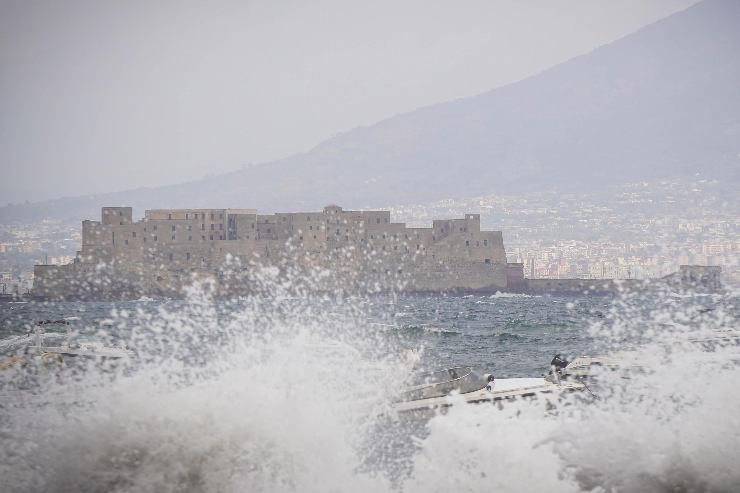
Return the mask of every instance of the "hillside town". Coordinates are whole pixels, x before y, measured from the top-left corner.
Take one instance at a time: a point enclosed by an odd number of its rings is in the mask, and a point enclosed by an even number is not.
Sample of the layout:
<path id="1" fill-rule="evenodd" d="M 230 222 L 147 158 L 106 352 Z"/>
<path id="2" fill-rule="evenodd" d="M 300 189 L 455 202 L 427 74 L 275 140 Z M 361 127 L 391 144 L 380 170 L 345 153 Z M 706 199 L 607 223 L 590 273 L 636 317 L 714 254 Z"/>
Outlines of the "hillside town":
<path id="1" fill-rule="evenodd" d="M 667 182 L 650 183 L 642 182 L 614 188 L 610 194 L 595 195 L 586 193 L 544 193 L 513 196 L 487 196 L 470 199 L 447 200 L 425 205 L 391 207 L 394 217 L 410 222 L 444 214 L 456 214 L 463 210 L 480 213 L 483 226 L 503 230 L 508 261 L 524 263 L 526 278 L 641 279 L 659 278 L 677 270 L 679 264 L 721 266 L 723 283 L 730 285 L 740 285 L 740 208 L 737 197 L 721 183 L 699 181 L 695 183 Z"/>

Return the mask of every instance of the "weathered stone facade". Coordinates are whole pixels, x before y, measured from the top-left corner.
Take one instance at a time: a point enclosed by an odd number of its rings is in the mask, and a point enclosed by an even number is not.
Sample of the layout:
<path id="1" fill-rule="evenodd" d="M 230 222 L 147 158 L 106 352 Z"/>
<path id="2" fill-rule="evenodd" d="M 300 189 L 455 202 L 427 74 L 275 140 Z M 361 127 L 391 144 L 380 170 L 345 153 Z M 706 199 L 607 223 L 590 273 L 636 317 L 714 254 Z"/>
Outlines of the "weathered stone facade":
<path id="1" fill-rule="evenodd" d="M 249 209 L 200 209 L 148 210 L 142 220 L 133 221 L 131 207 L 104 207 L 101 221 L 83 221 L 82 248 L 73 264 L 62 266 L 38 265 L 35 269 L 34 295 L 41 298 L 124 298 L 161 295 L 176 296 L 196 279 L 215 279 L 223 291 L 250 292 L 249 274 L 263 265 L 276 266 L 293 274 L 324 269 L 331 273 L 332 282 L 348 289 L 430 291 L 468 290 L 493 291 L 506 289 L 506 259 L 501 232 L 481 231 L 479 214 L 468 214 L 463 219 L 435 220 L 431 228 L 409 228 L 404 224 L 391 222 L 389 211 L 346 211 L 332 204 L 320 212 L 261 214 Z M 226 282 L 224 265 L 228 259 L 230 267 Z M 245 275 L 232 277 L 234 269 Z"/>

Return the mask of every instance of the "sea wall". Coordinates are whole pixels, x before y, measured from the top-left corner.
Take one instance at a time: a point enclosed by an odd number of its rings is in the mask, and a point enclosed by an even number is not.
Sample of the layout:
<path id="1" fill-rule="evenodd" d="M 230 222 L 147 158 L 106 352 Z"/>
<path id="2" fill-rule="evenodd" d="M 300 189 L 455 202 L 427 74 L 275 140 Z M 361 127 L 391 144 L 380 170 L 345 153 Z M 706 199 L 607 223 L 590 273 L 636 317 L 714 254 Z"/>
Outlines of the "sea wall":
<path id="1" fill-rule="evenodd" d="M 549 294 L 558 295 L 603 295 L 616 293 L 622 290 L 629 290 L 641 287 L 645 285 L 645 281 L 631 280 L 589 279 L 526 279 L 524 283 L 524 292 L 528 294 L 537 295 Z"/>
<path id="2" fill-rule="evenodd" d="M 667 289 L 678 292 L 690 291 L 711 293 L 722 290 L 721 275 L 721 268 L 716 266 L 681 265 L 678 271 L 658 279 L 647 280 L 627 279 L 525 279 L 523 287 L 521 292 L 534 295 L 606 295 L 629 291 L 653 289 Z"/>

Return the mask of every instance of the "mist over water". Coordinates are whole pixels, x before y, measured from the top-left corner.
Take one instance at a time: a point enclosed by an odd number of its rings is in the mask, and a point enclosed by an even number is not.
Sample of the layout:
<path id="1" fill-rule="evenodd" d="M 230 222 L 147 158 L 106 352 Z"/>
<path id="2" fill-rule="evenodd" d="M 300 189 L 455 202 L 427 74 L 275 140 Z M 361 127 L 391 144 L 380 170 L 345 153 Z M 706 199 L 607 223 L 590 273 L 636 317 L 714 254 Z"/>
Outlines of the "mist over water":
<path id="1" fill-rule="evenodd" d="M 186 301 L 147 301 L 120 303 L 9 304 L 1 307 L 3 356 L 17 350 L 17 343 L 34 320 L 69 317 L 81 337 L 95 336 L 115 345 L 124 341 L 137 355 L 126 363 L 31 364 L 0 371 L 0 490 L 5 491 L 559 491 L 737 491 L 740 486 L 740 415 L 738 328 L 739 293 L 708 296 L 661 293 L 624 295 L 614 299 L 505 296 L 411 296 L 335 297 L 324 295 L 293 297 L 276 285 L 269 296 L 227 301 L 213 299 L 207 285 L 192 290 Z M 398 415 L 392 409 L 393 398 L 414 370 L 466 365 L 502 376 L 539 376 L 555 352 L 571 355 L 610 355 L 626 363 L 621 369 L 601 375 L 595 397 L 581 393 L 494 405 L 454 405 L 445 412 Z"/>

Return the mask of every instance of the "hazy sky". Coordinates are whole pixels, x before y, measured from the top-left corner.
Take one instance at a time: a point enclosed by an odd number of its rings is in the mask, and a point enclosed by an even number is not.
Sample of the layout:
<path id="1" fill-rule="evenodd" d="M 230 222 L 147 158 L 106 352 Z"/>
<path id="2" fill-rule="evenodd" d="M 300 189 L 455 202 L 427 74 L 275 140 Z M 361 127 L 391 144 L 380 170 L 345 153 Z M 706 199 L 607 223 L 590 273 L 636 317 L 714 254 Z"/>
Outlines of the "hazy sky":
<path id="1" fill-rule="evenodd" d="M 50 1 L 0 0 L 0 204 L 180 182 L 304 151 L 333 134 L 432 103 L 473 95 L 524 77 L 627 34 L 644 25 L 693 4 L 697 0 L 495 0 L 441 1 L 437 0 L 211 1 Z"/>

